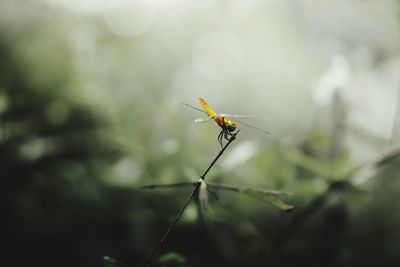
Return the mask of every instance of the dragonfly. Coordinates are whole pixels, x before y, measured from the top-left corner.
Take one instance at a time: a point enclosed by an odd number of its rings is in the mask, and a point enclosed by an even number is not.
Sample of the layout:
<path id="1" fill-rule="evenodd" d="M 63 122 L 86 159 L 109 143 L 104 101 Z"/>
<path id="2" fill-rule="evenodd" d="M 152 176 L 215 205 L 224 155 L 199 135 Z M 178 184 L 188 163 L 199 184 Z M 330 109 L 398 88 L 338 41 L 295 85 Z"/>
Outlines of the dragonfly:
<path id="1" fill-rule="evenodd" d="M 231 114 L 217 114 L 214 110 L 203 98 L 199 97 L 199 101 L 203 109 L 198 108 L 186 103 L 182 103 L 182 104 L 201 112 L 206 114 L 207 117 L 196 118 L 195 122 L 205 122 L 209 121 L 214 120 L 216 124 L 222 128 L 222 129 L 217 138 L 220 145 L 223 146 L 223 139 L 229 140 L 233 133 L 236 129 L 238 124 L 248 127 L 266 134 L 271 134 L 265 130 L 249 124 L 244 122 L 238 119 L 254 119 L 254 117 L 241 115 Z"/>

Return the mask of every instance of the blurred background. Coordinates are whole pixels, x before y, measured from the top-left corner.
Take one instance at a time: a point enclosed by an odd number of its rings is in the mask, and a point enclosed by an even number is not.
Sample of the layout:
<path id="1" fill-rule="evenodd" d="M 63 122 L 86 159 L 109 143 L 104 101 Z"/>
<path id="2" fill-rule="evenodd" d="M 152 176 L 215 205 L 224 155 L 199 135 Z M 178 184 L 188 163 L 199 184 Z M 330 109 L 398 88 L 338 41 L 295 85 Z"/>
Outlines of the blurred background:
<path id="1" fill-rule="evenodd" d="M 256 116 L 250 123 L 270 131 L 268 135 L 243 127 L 237 138 L 207 177 L 207 181 L 235 186 L 292 192 L 281 201 L 295 206 L 294 211 L 286 212 L 271 204 L 271 199 L 254 199 L 249 195 L 217 190 L 219 201 L 211 197 L 207 211 L 202 213 L 195 201 L 189 206 L 164 245 L 151 263 L 155 266 L 400 266 L 400 159 L 400 1 L 396 0 L 230 0 L 1 0 L 0 5 L 0 148 L 2 215 L 2 266 L 142 266 L 184 203 L 193 188 L 139 189 L 142 185 L 196 181 L 219 151 L 218 128 L 214 123 L 195 124 L 194 120 L 203 114 L 180 104 L 184 102 L 199 107 L 198 97 L 204 97 L 217 112 Z"/>

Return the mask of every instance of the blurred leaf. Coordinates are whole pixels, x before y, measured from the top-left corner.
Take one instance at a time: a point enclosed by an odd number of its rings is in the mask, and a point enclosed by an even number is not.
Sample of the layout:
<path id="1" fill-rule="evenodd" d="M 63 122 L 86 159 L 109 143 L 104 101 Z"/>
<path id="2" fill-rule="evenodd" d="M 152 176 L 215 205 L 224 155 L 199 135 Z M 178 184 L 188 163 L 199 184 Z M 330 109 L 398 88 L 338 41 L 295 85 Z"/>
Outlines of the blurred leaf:
<path id="1" fill-rule="evenodd" d="M 283 210 L 288 211 L 295 209 L 293 208 L 295 207 L 282 201 L 281 197 L 286 194 L 273 191 L 267 191 L 248 188 L 246 188 L 242 190 L 242 194 L 243 193 L 258 200 L 271 204 Z"/>
<path id="2" fill-rule="evenodd" d="M 290 160 L 294 163 L 308 170 L 313 173 L 322 177 L 327 178 L 331 177 L 332 172 L 330 166 L 328 166 L 323 162 L 322 162 L 304 154 L 304 153 L 297 149 L 293 150 L 288 153 L 289 160 Z"/>
<path id="3" fill-rule="evenodd" d="M 354 176 L 359 172 L 361 172 L 359 171 L 367 165 L 364 164 L 359 164 L 361 165 L 353 166 L 353 167 L 346 170 L 342 176 L 344 180 L 345 179 L 350 178 Z"/>
<path id="4" fill-rule="evenodd" d="M 398 148 L 395 149 L 384 154 L 384 156 L 375 164 L 377 168 L 379 168 L 387 165 L 393 162 L 399 158 L 400 154 L 400 149 Z"/>
<path id="5" fill-rule="evenodd" d="M 321 132 L 315 132 L 317 133 L 312 133 L 308 140 L 306 141 L 306 145 L 311 149 L 310 153 L 319 155 L 325 153 L 329 148 L 332 141 L 332 137 L 328 134 Z"/>
<path id="6" fill-rule="evenodd" d="M 159 263 L 175 263 L 182 264 L 186 262 L 186 258 L 183 255 L 176 252 L 170 252 L 163 255 L 159 258 Z"/>
<path id="7" fill-rule="evenodd" d="M 117 267 L 126 266 L 128 265 L 115 259 L 108 256 L 104 256 L 102 257 L 106 267 Z"/>
<path id="8" fill-rule="evenodd" d="M 335 173 L 338 172 L 343 172 L 346 168 L 346 170 L 348 169 L 348 165 L 350 161 L 350 151 L 347 149 L 343 150 L 342 150 L 337 157 L 333 160 L 332 167 Z"/>
<path id="9" fill-rule="evenodd" d="M 339 180 L 345 179 L 349 177 L 351 177 L 357 173 L 362 166 L 352 166 L 350 163 L 351 153 L 350 155 L 350 150 L 346 149 L 342 151 L 341 152 L 335 159 L 332 164 L 333 178 L 337 179 L 335 180 L 341 179 Z"/>

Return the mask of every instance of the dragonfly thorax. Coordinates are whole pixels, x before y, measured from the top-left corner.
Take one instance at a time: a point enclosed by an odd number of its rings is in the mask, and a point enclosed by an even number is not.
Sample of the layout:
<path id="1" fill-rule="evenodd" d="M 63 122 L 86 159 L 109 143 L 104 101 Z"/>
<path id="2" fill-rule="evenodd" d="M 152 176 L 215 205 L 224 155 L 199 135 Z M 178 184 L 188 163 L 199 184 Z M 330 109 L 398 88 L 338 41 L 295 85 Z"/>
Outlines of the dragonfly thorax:
<path id="1" fill-rule="evenodd" d="M 214 119 L 220 127 L 227 130 L 231 132 L 235 130 L 236 128 L 236 124 L 232 121 L 230 120 L 226 117 L 220 116 L 218 116 L 215 118 Z"/>
<path id="2" fill-rule="evenodd" d="M 230 131 L 232 132 L 233 131 L 236 129 L 236 124 L 233 122 L 229 120 L 228 120 L 226 124 L 226 128 Z"/>

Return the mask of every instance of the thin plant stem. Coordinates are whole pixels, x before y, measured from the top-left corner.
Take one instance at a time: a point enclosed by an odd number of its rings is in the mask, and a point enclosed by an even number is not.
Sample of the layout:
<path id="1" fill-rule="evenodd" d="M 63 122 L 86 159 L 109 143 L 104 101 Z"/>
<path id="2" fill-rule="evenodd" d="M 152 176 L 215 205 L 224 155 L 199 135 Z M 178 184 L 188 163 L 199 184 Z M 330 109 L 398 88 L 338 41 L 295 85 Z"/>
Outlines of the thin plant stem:
<path id="1" fill-rule="evenodd" d="M 238 193 L 242 193 L 247 190 L 250 189 L 255 192 L 258 192 L 262 194 L 280 196 L 289 196 L 293 193 L 287 192 L 274 190 L 270 190 L 259 188 L 239 187 L 226 184 L 208 182 L 207 185 L 207 191 L 218 201 L 220 201 L 218 194 L 211 189 L 211 188 L 221 190 Z M 196 186 L 196 182 L 179 182 L 181 183 L 161 184 L 151 184 L 139 187 L 137 188 L 140 189 L 149 189 L 164 188 L 179 187 Z"/>
<path id="2" fill-rule="evenodd" d="M 246 190 L 250 188 L 246 187 L 238 187 L 224 184 L 216 183 L 207 183 L 207 185 L 213 188 L 229 191 L 241 193 Z M 251 189 L 254 190 L 256 192 L 258 192 L 266 194 L 281 196 L 288 196 L 292 194 L 288 192 L 286 192 L 273 190 L 259 189 Z"/>
<path id="3" fill-rule="evenodd" d="M 195 186 L 197 182 L 180 182 L 180 183 L 162 184 L 154 184 L 146 185 L 138 187 L 138 189 L 150 189 L 161 188 L 178 187 Z"/>
<path id="4" fill-rule="evenodd" d="M 164 243 L 169 234 L 173 229 L 192 199 L 195 194 L 198 190 L 201 184 L 201 183 L 200 179 L 199 182 L 197 182 L 194 188 L 190 194 L 188 198 L 176 217 L 175 218 L 173 222 L 170 226 L 166 231 L 161 239 L 159 244 L 155 248 L 148 257 L 147 257 L 145 266 L 147 266 L 150 262 L 153 257 L 158 251 Z"/>
<path id="5" fill-rule="evenodd" d="M 201 174 L 199 181 L 196 183 L 194 188 L 183 206 L 180 210 L 178 214 L 175 218 L 173 222 L 164 234 L 159 243 L 153 250 L 147 258 L 146 261 L 145 266 L 148 266 L 150 264 L 151 260 L 154 256 L 159 250 L 165 242 L 170 233 L 174 228 L 177 223 L 189 204 L 193 197 L 198 191 L 207 174 L 215 164 L 222 155 L 228 146 L 236 139 L 236 135 L 240 132 L 240 129 L 234 133 L 222 149 L 211 163 L 206 170 L 202 176 Z M 186 186 L 188 183 L 178 183 L 174 186 Z M 156 185 L 150 185 L 141 188 L 154 188 Z M 166 185 L 167 187 L 172 185 Z"/>
<path id="6" fill-rule="evenodd" d="M 233 134 L 227 143 L 222 149 L 216 157 L 212 162 L 204 173 L 204 174 L 199 177 L 203 180 L 205 180 L 205 177 L 210 170 L 217 161 L 222 155 L 228 146 L 235 140 L 236 136 L 240 131 L 240 129 L 235 133 Z"/>

